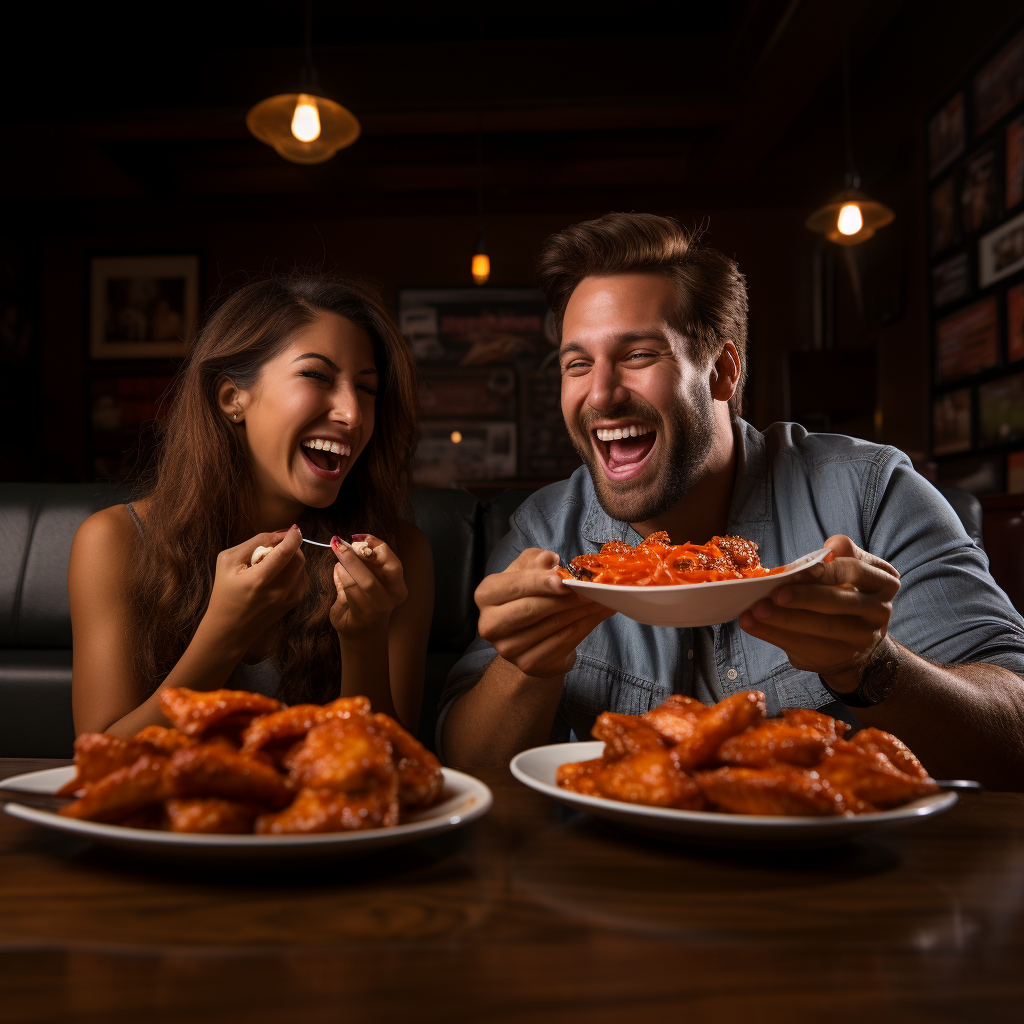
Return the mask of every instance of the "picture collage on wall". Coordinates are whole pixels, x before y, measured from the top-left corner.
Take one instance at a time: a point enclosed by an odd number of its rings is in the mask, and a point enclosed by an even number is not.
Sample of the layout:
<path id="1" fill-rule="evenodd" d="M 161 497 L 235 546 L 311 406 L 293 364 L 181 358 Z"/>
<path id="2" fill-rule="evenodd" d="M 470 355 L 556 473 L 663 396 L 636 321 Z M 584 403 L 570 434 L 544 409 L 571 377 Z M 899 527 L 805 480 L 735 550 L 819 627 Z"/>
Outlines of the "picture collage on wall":
<path id="1" fill-rule="evenodd" d="M 1024 493 L 1024 30 L 1022 26 L 951 90 L 927 119 L 925 140 L 928 164 L 929 274 L 932 333 L 932 454 L 937 458 L 939 482 L 975 492 Z"/>
<path id="2" fill-rule="evenodd" d="M 547 305 L 538 289 L 529 287 L 475 287 L 401 288 L 398 298 L 399 326 L 410 345 L 417 366 L 420 396 L 420 436 L 414 464 L 414 484 L 430 488 L 492 481 L 540 483 L 565 478 L 581 465 L 564 428 L 560 407 L 560 381 L 556 340 Z"/>

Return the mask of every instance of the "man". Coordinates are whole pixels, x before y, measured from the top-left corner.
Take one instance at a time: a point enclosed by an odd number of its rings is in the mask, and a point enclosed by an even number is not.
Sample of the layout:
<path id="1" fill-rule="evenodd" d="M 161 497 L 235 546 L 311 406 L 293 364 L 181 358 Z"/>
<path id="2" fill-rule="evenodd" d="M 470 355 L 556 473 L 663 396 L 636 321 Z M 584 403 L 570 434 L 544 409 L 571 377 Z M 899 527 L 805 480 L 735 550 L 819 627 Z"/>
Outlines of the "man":
<path id="1" fill-rule="evenodd" d="M 448 677 L 437 735 L 445 759 L 460 764 L 497 763 L 532 745 L 588 735 L 595 716 L 604 710 L 640 715 L 675 691 L 709 703 L 746 689 L 765 690 L 770 715 L 787 706 L 809 707 L 893 732 L 909 745 L 936 777 L 973 777 L 993 786 L 1024 789 L 1024 622 L 989 575 L 985 556 L 970 540 L 950 507 L 897 450 L 838 435 L 808 434 L 795 424 L 776 424 L 763 434 L 738 417 L 745 369 L 747 293 L 736 263 L 690 239 L 674 220 L 644 214 L 613 214 L 565 230 L 546 241 L 538 275 L 560 331 L 561 400 L 566 426 L 585 464 L 570 479 L 540 490 L 518 509 L 477 593 L 480 635 Z M 555 565 L 617 538 L 632 544 L 661 529 L 678 543 L 729 534 L 757 542 L 763 565 L 778 566 L 825 545 L 836 558 L 801 574 L 731 622 L 697 630 L 644 626 L 587 599 L 560 582 Z"/>

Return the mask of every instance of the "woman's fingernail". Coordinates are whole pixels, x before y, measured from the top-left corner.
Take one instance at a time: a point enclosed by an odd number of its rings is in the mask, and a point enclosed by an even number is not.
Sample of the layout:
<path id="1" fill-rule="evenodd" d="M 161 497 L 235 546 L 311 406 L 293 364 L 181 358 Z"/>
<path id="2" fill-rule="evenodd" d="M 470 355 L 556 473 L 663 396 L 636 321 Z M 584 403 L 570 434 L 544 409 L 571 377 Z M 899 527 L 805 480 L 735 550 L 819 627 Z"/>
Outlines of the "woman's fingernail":
<path id="1" fill-rule="evenodd" d="M 373 535 L 365 533 L 354 533 L 351 535 L 353 541 L 365 541 Z"/>

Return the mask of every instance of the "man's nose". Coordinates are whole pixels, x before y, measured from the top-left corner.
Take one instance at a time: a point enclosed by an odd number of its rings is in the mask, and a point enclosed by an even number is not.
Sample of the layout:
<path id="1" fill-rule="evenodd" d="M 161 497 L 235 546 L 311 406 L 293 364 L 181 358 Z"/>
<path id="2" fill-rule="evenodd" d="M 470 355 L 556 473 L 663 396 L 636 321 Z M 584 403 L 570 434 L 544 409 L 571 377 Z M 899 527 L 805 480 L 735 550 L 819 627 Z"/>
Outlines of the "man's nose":
<path id="1" fill-rule="evenodd" d="M 623 384 L 613 366 L 596 363 L 589 375 L 590 379 L 590 387 L 586 403 L 593 408 L 603 412 L 608 411 L 629 400 L 630 392 Z"/>

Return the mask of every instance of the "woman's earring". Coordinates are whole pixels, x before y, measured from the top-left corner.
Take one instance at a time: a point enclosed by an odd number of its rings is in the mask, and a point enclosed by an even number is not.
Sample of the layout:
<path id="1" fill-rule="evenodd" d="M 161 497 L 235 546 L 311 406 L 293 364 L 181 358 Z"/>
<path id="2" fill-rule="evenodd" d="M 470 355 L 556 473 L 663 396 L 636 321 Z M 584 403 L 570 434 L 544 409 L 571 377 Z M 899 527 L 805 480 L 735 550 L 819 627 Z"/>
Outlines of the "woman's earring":
<path id="1" fill-rule="evenodd" d="M 237 413 L 232 416 L 233 421 L 237 421 Z"/>

